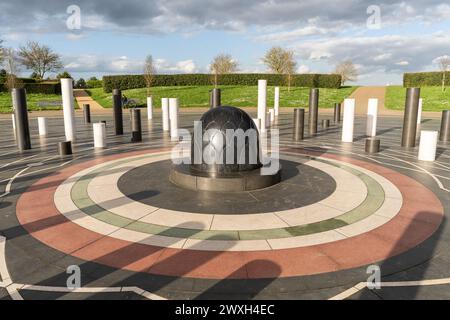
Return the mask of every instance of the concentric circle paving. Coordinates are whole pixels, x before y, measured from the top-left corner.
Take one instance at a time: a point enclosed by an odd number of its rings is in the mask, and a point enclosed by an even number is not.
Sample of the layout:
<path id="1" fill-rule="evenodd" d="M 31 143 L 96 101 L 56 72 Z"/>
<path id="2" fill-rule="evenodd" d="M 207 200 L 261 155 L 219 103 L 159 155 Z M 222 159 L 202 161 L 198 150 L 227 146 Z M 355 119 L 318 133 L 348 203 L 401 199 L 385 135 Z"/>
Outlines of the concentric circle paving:
<path id="1" fill-rule="evenodd" d="M 386 168 L 353 159 L 327 155 L 308 159 L 304 156 L 284 156 L 285 161 L 297 162 L 323 172 L 324 177 L 330 176 L 335 182 L 335 190 L 315 203 L 299 205 L 295 208 L 262 213 L 230 214 L 181 211 L 155 207 L 151 201 L 132 199 L 126 196 L 126 187 L 119 188 L 127 174 L 135 175 L 141 168 L 150 169 L 153 163 L 160 164 L 168 158 L 168 153 L 151 153 L 147 151 L 116 155 L 75 165 L 39 181 L 20 197 L 17 207 L 17 214 L 20 221 L 30 233 L 45 244 L 80 258 L 134 271 L 144 271 L 156 274 L 209 278 L 221 278 L 225 276 L 257 278 L 314 274 L 356 267 L 384 259 L 410 249 L 430 236 L 441 222 L 443 211 L 442 206 L 433 193 L 415 181 Z M 232 273 L 252 260 L 271 261 L 278 266 L 277 271 L 264 268 L 253 268 L 242 274 Z M 415 226 L 414 238 L 400 240 L 401 230 Z M 32 210 L 36 204 L 46 209 L 39 212 Z M 417 191 L 422 195 L 420 203 L 413 196 Z"/>

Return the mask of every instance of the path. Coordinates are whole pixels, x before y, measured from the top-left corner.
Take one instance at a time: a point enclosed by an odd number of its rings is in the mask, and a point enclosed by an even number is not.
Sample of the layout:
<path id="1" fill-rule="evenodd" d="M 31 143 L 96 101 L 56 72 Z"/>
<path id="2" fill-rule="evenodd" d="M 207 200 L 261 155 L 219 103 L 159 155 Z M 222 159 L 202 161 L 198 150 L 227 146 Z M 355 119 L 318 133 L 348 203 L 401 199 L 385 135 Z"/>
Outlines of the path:
<path id="1" fill-rule="evenodd" d="M 104 109 L 99 103 L 92 99 L 84 89 L 74 89 L 74 97 L 81 109 L 83 104 L 89 104 L 90 106 L 90 110 L 94 112 L 97 111 L 104 111 Z"/>
<path id="2" fill-rule="evenodd" d="M 355 99 L 355 109 L 356 107 L 355 113 L 359 115 L 367 114 L 368 99 L 373 98 L 378 98 L 378 114 L 388 114 L 397 113 L 394 111 L 392 111 L 385 108 L 385 99 L 386 87 L 382 86 L 378 87 L 360 87 L 353 92 L 349 98 Z"/>

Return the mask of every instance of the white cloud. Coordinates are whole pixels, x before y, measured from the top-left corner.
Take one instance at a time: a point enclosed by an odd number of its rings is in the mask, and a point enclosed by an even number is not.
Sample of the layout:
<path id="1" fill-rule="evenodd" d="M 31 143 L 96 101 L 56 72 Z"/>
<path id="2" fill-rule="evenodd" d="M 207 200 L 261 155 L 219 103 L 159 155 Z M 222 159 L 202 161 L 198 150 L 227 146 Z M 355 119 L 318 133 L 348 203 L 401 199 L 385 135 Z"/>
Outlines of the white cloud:
<path id="1" fill-rule="evenodd" d="M 304 73 L 308 73 L 310 72 L 310 68 L 308 66 L 304 65 L 300 65 L 297 69 L 297 73 L 304 74 Z"/>
<path id="2" fill-rule="evenodd" d="M 394 64 L 401 66 L 405 66 L 409 65 L 409 62 L 404 60 L 402 61 L 400 61 Z"/>

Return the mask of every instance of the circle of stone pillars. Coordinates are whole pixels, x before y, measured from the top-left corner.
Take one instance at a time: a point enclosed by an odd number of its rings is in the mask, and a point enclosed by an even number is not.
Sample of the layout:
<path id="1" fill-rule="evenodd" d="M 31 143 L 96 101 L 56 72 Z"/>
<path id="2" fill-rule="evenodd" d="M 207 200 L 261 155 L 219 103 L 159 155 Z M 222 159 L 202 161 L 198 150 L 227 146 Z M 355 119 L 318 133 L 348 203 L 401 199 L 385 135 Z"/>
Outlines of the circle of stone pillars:
<path id="1" fill-rule="evenodd" d="M 98 148 L 98 149 L 107 147 L 106 136 L 106 125 L 103 121 L 98 123 L 94 123 L 93 126 L 94 146 L 94 148 Z"/>
<path id="2" fill-rule="evenodd" d="M 13 123 L 14 123 L 17 145 L 20 151 L 31 149 L 31 143 L 28 116 L 26 96 L 26 92 L 24 88 L 14 88 L 11 93 L 12 95 L 12 101 L 14 112 Z"/>
<path id="3" fill-rule="evenodd" d="M 309 97 L 309 135 L 313 135 L 317 134 L 318 120 L 318 107 L 319 93 L 319 89 L 315 88 L 311 88 L 310 90 Z"/>
<path id="4" fill-rule="evenodd" d="M 421 132 L 420 139 L 418 156 L 418 160 L 425 161 L 434 161 L 436 157 L 437 144 L 438 138 L 438 132 L 436 131 L 430 131 L 422 130 Z"/>
<path id="5" fill-rule="evenodd" d="M 61 88 L 63 108 L 64 123 L 65 135 L 67 141 L 75 142 L 75 113 L 74 108 L 73 85 L 73 78 L 60 78 L 61 84 Z"/>
<path id="6" fill-rule="evenodd" d="M 295 108 L 294 111 L 294 115 L 293 136 L 293 140 L 296 141 L 303 140 L 304 138 L 304 121 L 305 109 L 299 108 Z"/>
<path id="7" fill-rule="evenodd" d="M 261 132 L 265 132 L 267 127 L 266 118 L 267 120 L 267 80 L 258 80 L 258 101 L 257 112 L 257 116 L 261 121 L 260 130 Z"/>
<path id="8" fill-rule="evenodd" d="M 147 118 L 148 120 L 152 120 L 153 118 L 153 100 L 151 96 L 147 97 Z"/>
<path id="9" fill-rule="evenodd" d="M 169 131 L 170 126 L 169 121 L 169 98 L 162 98 L 161 101 L 162 117 L 162 121 L 163 131 Z"/>
<path id="10" fill-rule="evenodd" d="M 376 136 L 377 126 L 378 105 L 378 99 L 372 98 L 371 97 L 368 101 L 367 117 L 366 122 L 366 135 L 370 137 Z"/>
<path id="11" fill-rule="evenodd" d="M 39 117 L 37 118 L 38 122 L 38 128 L 39 136 L 47 136 L 48 132 L 48 127 L 47 118 L 43 117 Z"/>
<path id="12" fill-rule="evenodd" d="M 341 103 L 335 103 L 334 108 L 334 122 L 336 123 L 340 123 L 341 119 Z"/>
<path id="13" fill-rule="evenodd" d="M 115 135 L 123 135 L 123 124 L 122 103 L 122 94 L 120 89 L 113 89 L 112 96 L 113 94 L 113 107 L 114 119 Z"/>
<path id="14" fill-rule="evenodd" d="M 420 88 L 407 88 L 405 106 L 403 125 L 402 137 L 401 144 L 402 147 L 415 147 L 416 143 L 416 139 L 417 121 L 419 106 Z"/>
<path id="15" fill-rule="evenodd" d="M 89 104 L 83 104 L 83 112 L 84 120 L 85 124 L 89 124 L 91 123 L 91 119 L 90 106 Z"/>
<path id="16" fill-rule="evenodd" d="M 142 141 L 142 137 L 141 116 L 141 110 L 136 108 L 132 108 L 131 111 L 131 131 L 132 133 L 131 142 L 135 143 L 136 142 L 140 142 Z"/>
<path id="17" fill-rule="evenodd" d="M 443 142 L 447 142 L 450 141 L 450 110 L 443 110 L 442 113 L 441 124 L 440 129 L 440 133 L 439 140 Z"/>
<path id="18" fill-rule="evenodd" d="M 273 115 L 278 116 L 279 114 L 279 107 L 280 93 L 280 89 L 279 87 L 275 87 L 274 92 L 274 110 L 275 114 Z"/>
<path id="19" fill-rule="evenodd" d="M 354 121 L 355 111 L 355 100 L 353 99 L 345 99 L 344 102 L 343 120 L 342 133 L 342 142 L 353 142 Z"/>
<path id="20" fill-rule="evenodd" d="M 169 101 L 169 109 L 170 129 L 170 136 L 172 141 L 174 141 L 178 140 L 178 107 L 179 101 L 178 103 L 178 98 L 170 98 Z"/>

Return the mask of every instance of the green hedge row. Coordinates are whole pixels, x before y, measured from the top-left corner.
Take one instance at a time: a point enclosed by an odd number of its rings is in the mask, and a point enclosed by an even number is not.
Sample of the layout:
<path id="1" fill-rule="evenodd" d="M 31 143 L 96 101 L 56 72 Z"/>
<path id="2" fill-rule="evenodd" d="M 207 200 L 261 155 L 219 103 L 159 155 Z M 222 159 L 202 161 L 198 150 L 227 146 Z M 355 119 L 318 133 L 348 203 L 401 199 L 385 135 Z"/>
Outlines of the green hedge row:
<path id="1" fill-rule="evenodd" d="M 154 78 L 152 86 L 156 87 L 163 86 L 203 86 L 212 84 L 212 76 L 209 74 L 178 74 L 168 75 L 156 74 Z M 274 74 L 228 74 L 220 76 L 219 85 L 231 85 L 250 86 L 257 85 L 258 79 L 264 79 L 268 80 L 268 85 L 273 86 L 282 86 L 286 85 L 286 76 Z M 341 83 L 341 76 L 336 74 L 297 74 L 292 76 L 291 81 L 291 86 L 304 87 L 331 88 L 339 88 Z M 124 90 L 128 89 L 143 88 L 147 86 L 143 75 L 118 75 L 116 76 L 103 76 L 103 86 L 104 92 L 110 92 L 115 88 Z"/>
<path id="2" fill-rule="evenodd" d="M 403 87 L 413 87 L 434 86 L 441 86 L 442 82 L 443 72 L 421 72 L 419 73 L 404 73 L 403 78 Z M 450 84 L 450 71 L 446 71 L 446 82 Z"/>
<path id="3" fill-rule="evenodd" d="M 23 87 L 25 88 L 27 93 L 49 94 L 61 94 L 61 87 L 59 83 L 23 83 Z M 0 91 L 4 91 L 3 92 L 7 91 L 7 89 L 4 84 L 5 83 L 0 83 Z"/>

